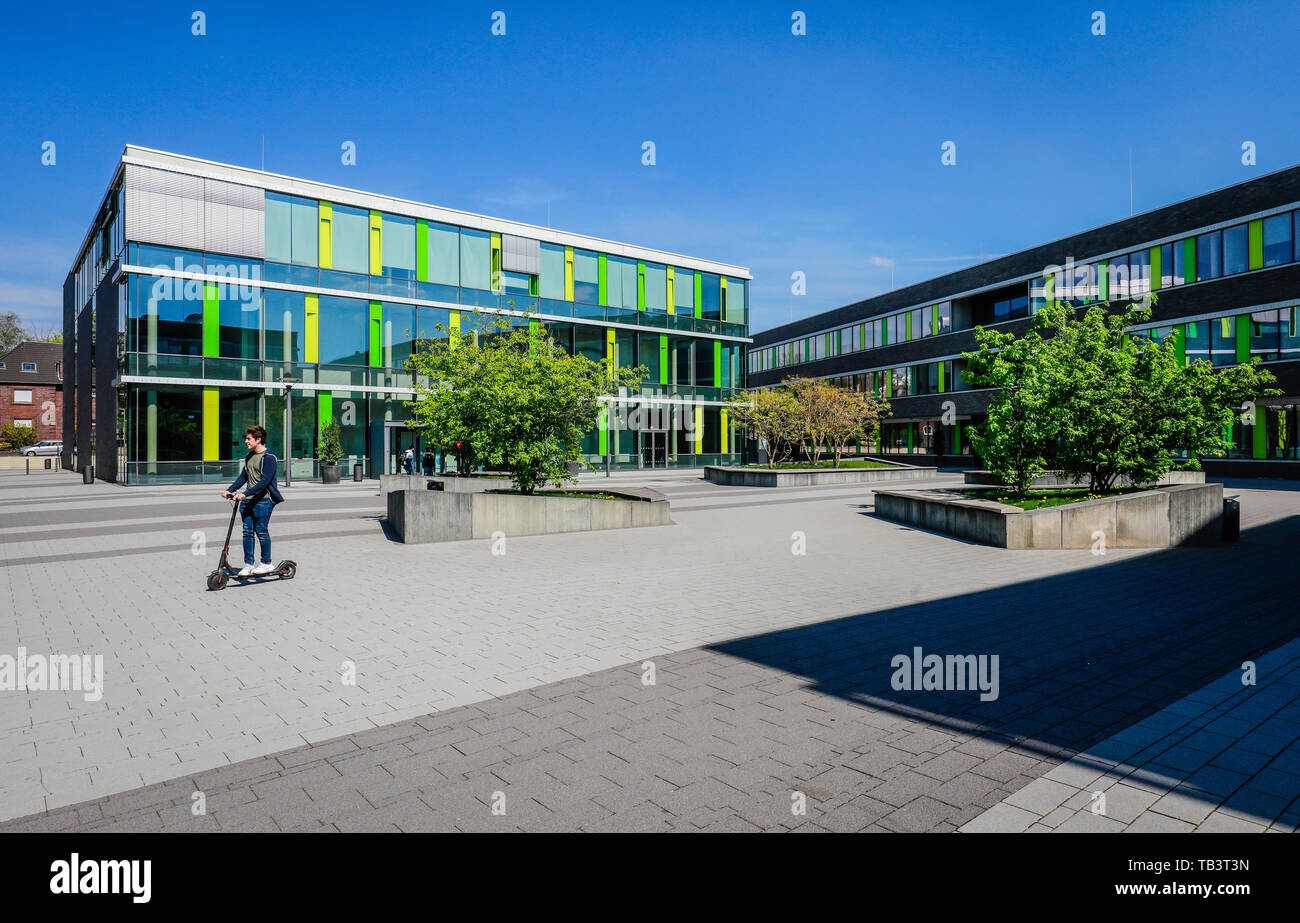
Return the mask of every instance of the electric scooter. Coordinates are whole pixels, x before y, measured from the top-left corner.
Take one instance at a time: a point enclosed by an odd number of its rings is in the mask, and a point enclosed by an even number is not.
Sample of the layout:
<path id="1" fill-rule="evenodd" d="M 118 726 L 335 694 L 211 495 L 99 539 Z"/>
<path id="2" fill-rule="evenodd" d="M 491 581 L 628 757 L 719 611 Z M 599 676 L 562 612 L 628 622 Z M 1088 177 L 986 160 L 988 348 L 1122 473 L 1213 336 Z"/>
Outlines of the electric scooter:
<path id="1" fill-rule="evenodd" d="M 270 578 L 292 579 L 296 574 L 296 563 L 290 560 L 281 561 L 273 570 L 265 573 L 240 577 L 236 569 L 228 563 L 228 551 L 234 523 L 239 509 L 239 502 L 232 500 L 232 513 L 222 554 L 217 569 L 207 576 L 207 586 L 209 590 L 220 590 L 225 588 L 231 578 L 240 581 Z"/>

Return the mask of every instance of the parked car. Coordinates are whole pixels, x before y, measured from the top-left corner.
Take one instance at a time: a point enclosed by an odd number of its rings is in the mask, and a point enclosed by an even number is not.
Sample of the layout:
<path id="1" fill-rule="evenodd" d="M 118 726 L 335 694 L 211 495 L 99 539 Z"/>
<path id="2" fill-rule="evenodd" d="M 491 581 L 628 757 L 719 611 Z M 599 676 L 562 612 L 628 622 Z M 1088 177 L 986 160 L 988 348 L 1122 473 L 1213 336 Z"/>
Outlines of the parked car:
<path id="1" fill-rule="evenodd" d="M 61 453 L 62 449 L 62 440 L 46 440 L 33 444 L 22 449 L 22 455 L 30 457 L 40 455 L 57 455 Z"/>

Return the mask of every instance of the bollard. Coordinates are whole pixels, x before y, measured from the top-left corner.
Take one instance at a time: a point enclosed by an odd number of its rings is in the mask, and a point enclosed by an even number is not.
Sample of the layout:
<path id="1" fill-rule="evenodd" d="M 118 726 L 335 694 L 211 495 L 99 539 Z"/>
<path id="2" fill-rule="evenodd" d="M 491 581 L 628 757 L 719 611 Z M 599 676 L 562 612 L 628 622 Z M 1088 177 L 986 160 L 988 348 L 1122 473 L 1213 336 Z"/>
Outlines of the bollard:
<path id="1" fill-rule="evenodd" d="M 1223 506 L 1222 540 L 1229 543 L 1238 541 L 1240 533 L 1240 505 L 1238 500 L 1234 498 L 1224 498 Z"/>
<path id="2" fill-rule="evenodd" d="M 359 482 L 363 480 L 363 467 L 362 463 L 358 462 L 353 465 L 353 478 L 354 482 Z"/>
<path id="3" fill-rule="evenodd" d="M 30 457 L 24 457 L 25 465 L 25 474 L 30 475 Z"/>

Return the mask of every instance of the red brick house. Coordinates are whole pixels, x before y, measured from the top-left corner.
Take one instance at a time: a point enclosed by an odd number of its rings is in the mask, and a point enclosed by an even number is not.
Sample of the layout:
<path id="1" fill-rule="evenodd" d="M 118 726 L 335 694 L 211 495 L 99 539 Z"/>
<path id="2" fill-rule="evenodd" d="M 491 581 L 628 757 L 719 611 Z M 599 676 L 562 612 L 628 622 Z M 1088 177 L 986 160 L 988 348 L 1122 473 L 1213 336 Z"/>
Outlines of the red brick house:
<path id="1" fill-rule="evenodd" d="M 23 342 L 6 354 L 0 355 L 0 427 L 12 423 L 31 426 L 36 430 L 38 440 L 62 439 L 63 402 L 62 343 Z"/>

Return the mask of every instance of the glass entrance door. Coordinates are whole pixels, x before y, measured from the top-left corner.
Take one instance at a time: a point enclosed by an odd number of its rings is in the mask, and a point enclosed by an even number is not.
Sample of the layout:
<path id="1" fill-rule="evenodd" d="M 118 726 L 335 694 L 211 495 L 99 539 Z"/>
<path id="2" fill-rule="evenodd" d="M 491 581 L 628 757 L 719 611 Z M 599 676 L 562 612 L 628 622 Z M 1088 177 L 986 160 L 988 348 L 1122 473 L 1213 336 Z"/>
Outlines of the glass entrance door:
<path id="1" fill-rule="evenodd" d="M 643 431 L 639 433 L 641 444 L 642 464 L 644 468 L 666 468 L 666 456 L 667 434 L 663 431 Z"/>

